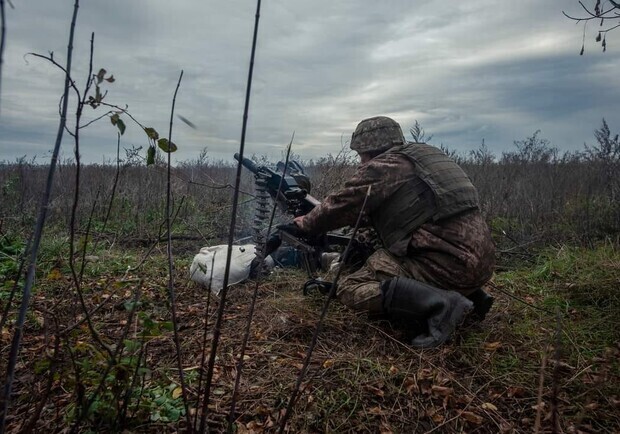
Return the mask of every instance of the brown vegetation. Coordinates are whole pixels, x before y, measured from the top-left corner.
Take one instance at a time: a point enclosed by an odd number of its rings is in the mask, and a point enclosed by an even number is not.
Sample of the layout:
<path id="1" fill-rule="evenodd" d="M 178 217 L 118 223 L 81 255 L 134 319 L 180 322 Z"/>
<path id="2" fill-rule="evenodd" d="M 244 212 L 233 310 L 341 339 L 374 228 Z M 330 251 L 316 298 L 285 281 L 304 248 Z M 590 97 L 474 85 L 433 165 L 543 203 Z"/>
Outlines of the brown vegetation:
<path id="1" fill-rule="evenodd" d="M 620 228 L 618 140 L 604 123 L 597 136 L 597 144 L 580 154 L 560 155 L 536 134 L 516 144 L 516 150 L 495 158 L 484 146 L 465 157 L 456 155 L 479 189 L 483 208 L 500 248 L 500 268 L 489 289 L 498 300 L 487 321 L 461 329 L 453 342 L 437 350 L 415 350 L 407 345 L 404 332 L 382 322 L 371 322 L 336 305 L 332 306 L 287 427 L 288 432 L 523 432 L 561 430 L 565 432 L 613 432 L 619 429 L 620 334 L 614 324 L 620 312 L 618 239 Z M 82 167 L 74 257 L 68 257 L 68 233 L 76 166 L 71 160 L 60 164 L 38 265 L 36 290 L 27 317 L 7 427 L 10 432 L 112 431 L 169 432 L 187 429 L 177 366 L 179 357 L 185 374 L 190 422 L 199 413 L 203 358 L 211 338 L 219 300 L 187 279 L 189 262 L 201 246 L 223 242 L 229 222 L 234 169 L 220 162 L 210 162 L 204 153 L 198 160 L 173 167 L 173 239 L 180 355 L 176 352 L 171 328 L 165 245 L 165 170 L 159 165 L 143 167 L 130 158 L 118 167 L 98 164 Z M 272 432 L 278 429 L 319 316 L 322 299 L 317 294 L 305 298 L 299 290 L 306 277 L 293 269 L 274 273 L 261 283 L 232 427 L 239 432 Z M 21 283 L 17 262 L 33 220 L 46 168 L 22 160 L 0 165 L 0 247 L 1 367 L 4 372 L 16 311 L 15 303 L 6 310 L 15 282 Z M 207 420 L 213 431 L 225 431 L 242 339 L 254 283 L 232 287 L 227 301 Z M 305 163 L 317 198 L 338 187 L 354 168 L 353 158 L 346 153 Z M 249 236 L 254 205 L 252 177 L 244 173 L 237 237 Z M 84 263 L 80 287 L 85 299 L 85 311 L 78 303 L 71 263 Z"/>

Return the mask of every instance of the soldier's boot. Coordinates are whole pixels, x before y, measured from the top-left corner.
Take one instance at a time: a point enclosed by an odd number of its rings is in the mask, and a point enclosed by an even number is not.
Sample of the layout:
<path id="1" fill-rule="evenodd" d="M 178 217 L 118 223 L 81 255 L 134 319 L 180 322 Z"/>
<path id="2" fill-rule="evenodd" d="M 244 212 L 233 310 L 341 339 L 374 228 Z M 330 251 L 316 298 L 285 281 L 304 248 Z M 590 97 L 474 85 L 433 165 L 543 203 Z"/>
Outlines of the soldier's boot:
<path id="1" fill-rule="evenodd" d="M 411 341 L 412 346 L 422 348 L 439 346 L 447 340 L 458 325 L 462 323 L 467 314 L 473 310 L 473 302 L 457 292 L 444 290 L 409 278 L 396 277 L 382 283 L 382 305 L 384 310 L 390 318 L 411 321 L 414 325 L 419 322 L 426 323 L 428 327 L 427 332 L 417 336 Z"/>
<path id="2" fill-rule="evenodd" d="M 473 302 L 474 306 L 472 314 L 472 319 L 479 321 L 484 320 L 487 314 L 491 308 L 494 302 L 494 298 L 483 290 L 484 289 L 479 288 L 472 293 L 466 297 Z"/>

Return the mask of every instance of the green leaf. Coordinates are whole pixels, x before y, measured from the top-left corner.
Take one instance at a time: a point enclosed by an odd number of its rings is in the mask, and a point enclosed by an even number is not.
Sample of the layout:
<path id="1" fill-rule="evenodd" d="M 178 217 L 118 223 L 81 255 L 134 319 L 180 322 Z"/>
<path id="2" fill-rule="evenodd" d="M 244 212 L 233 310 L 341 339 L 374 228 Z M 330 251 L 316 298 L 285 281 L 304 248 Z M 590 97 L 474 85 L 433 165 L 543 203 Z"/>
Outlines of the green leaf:
<path id="1" fill-rule="evenodd" d="M 137 308 L 142 306 L 142 302 L 138 301 L 139 302 L 129 301 L 125 301 L 123 304 L 124 307 L 126 311 L 130 311 L 134 309 L 134 307 Z"/>
<path id="2" fill-rule="evenodd" d="M 155 163 L 155 154 L 156 150 L 154 146 L 152 145 L 150 146 L 149 147 L 147 153 L 147 166 Z"/>
<path id="3" fill-rule="evenodd" d="M 155 140 L 159 139 L 159 136 L 157 131 L 153 128 L 149 127 L 145 127 L 144 130 L 147 135 L 149 138 L 150 139 Z"/>
<path id="4" fill-rule="evenodd" d="M 172 322 L 173 321 L 165 321 L 167 322 L 162 322 L 161 325 L 162 328 L 169 331 L 173 331 L 174 330 L 174 326 Z"/>
<path id="5" fill-rule="evenodd" d="M 120 134 L 123 135 L 125 131 L 126 127 L 124 123 L 121 119 L 118 119 L 117 124 L 116 124 L 118 129 L 119 129 Z"/>
<path id="6" fill-rule="evenodd" d="M 97 76 L 98 84 L 100 84 L 102 82 L 107 71 L 103 68 L 101 68 L 97 74 Z"/>
<path id="7" fill-rule="evenodd" d="M 167 153 L 171 153 L 176 151 L 177 150 L 177 146 L 173 142 L 169 142 L 168 139 L 164 138 L 160 138 L 157 142 L 158 145 L 160 149 Z"/>
<path id="8" fill-rule="evenodd" d="M 178 421 L 181 415 L 181 411 L 180 410 L 175 408 L 171 408 L 169 411 L 169 413 L 168 417 L 170 421 L 174 422 Z"/>
<path id="9" fill-rule="evenodd" d="M 134 351 L 138 350 L 141 346 L 142 344 L 138 341 L 125 339 L 124 342 L 125 348 L 129 351 Z"/>

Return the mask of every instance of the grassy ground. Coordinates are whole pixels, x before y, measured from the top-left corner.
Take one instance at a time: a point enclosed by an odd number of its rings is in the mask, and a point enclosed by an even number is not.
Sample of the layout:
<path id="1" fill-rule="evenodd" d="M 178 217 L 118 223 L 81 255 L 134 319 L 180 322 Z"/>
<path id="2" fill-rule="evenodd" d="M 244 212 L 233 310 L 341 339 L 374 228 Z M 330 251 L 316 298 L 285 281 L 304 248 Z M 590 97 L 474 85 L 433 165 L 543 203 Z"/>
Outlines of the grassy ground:
<path id="1" fill-rule="evenodd" d="M 383 322 L 372 322 L 332 303 L 288 427 L 288 432 L 550 432 L 555 422 L 563 432 L 620 432 L 620 250 L 608 244 L 592 249 L 565 247 L 548 249 L 498 273 L 488 289 L 496 298 L 495 307 L 485 322 L 462 328 L 451 343 L 437 349 L 415 350 L 402 341 L 404 333 Z M 20 355 L 8 428 L 9 433 L 32 429 L 36 432 L 59 432 L 74 424 L 80 413 L 78 403 L 93 402 L 78 431 L 117 431 L 122 426 L 128 432 L 172 432 L 184 429 L 185 421 L 168 304 L 165 247 L 155 249 L 136 270 L 147 250 L 107 248 L 88 258 L 82 284 L 88 309 L 96 309 L 91 320 L 103 347 L 93 336 L 77 304 L 67 260 L 63 255 L 67 240 L 55 237 L 46 242 Z M 237 404 L 235 430 L 240 433 L 275 431 L 286 407 L 324 301 L 318 294 L 304 297 L 300 289 L 305 277 L 296 270 L 281 270 L 261 282 Z M 177 252 L 175 285 L 183 370 L 187 382 L 191 416 L 196 415 L 204 325 L 208 319 L 206 342 L 211 341 L 218 301 L 186 278 L 195 248 Z M 230 288 L 215 370 L 208 419 L 214 431 L 224 430 L 237 368 L 236 364 L 254 285 L 249 283 Z M 2 329 L 0 353 L 4 371 L 12 329 L 11 321 Z M 4 306 L 10 287 L 10 280 L 0 289 L 0 300 Z M 108 350 L 118 355 L 118 363 L 110 367 Z M 6 260 L 0 263 L 10 275 L 11 266 Z M 69 330 L 57 342 L 58 330 Z"/>

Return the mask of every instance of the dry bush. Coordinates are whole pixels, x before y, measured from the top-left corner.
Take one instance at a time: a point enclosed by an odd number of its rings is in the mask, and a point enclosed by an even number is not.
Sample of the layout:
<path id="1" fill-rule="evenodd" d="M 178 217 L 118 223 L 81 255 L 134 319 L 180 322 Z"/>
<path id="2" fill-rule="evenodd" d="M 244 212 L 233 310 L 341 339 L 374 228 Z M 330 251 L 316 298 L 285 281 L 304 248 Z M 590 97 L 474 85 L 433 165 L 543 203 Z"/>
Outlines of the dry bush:
<path id="1" fill-rule="evenodd" d="M 488 149 L 484 143 L 466 157 L 456 157 L 479 190 L 482 209 L 492 228 L 503 238 L 505 234 L 519 243 L 575 240 L 583 243 L 603 238 L 617 239 L 620 229 L 620 148 L 617 135 L 613 137 L 607 124 L 604 120 L 603 125 L 594 135 L 599 145 L 587 146 L 584 153 L 566 153 L 562 155 L 536 132 L 531 137 L 515 142 L 515 151 L 504 152 L 498 160 Z M 90 165 L 83 168 L 79 217 L 83 227 L 94 205 L 93 234 L 127 242 L 149 243 L 163 235 L 160 226 L 164 219 L 165 171 L 161 166 L 142 166 L 129 159 L 121 168 L 110 220 L 106 225 L 105 233 L 100 233 L 111 198 L 112 186 L 116 169 L 115 165 Z M 221 242 L 227 235 L 236 165 L 232 157 L 230 162 L 211 161 L 204 150 L 197 159 L 179 164 L 173 170 L 172 187 L 175 237 L 201 239 L 206 243 Z M 46 172 L 46 167 L 21 159 L 14 163 L 0 163 L 0 218 L 10 227 L 27 228 L 31 225 Z M 303 163 L 312 182 L 312 195 L 320 199 L 340 187 L 354 173 L 357 160 L 353 152 L 344 147 L 339 153 Z M 67 228 L 72 201 L 75 166 L 70 160 L 60 164 L 49 211 L 49 224 L 61 228 Z M 253 195 L 254 187 L 251 174 L 244 169 L 238 220 L 238 238 L 250 236 L 254 211 Z M 252 156 L 257 164 L 272 165 L 265 157 Z"/>

